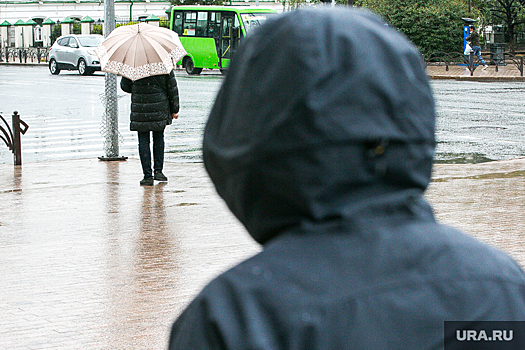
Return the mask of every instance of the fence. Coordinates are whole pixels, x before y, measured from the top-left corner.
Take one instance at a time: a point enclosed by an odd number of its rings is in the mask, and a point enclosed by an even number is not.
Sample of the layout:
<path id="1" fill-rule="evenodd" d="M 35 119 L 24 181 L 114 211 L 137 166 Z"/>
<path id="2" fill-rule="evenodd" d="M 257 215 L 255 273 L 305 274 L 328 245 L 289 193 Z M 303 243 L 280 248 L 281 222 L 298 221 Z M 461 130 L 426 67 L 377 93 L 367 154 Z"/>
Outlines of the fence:
<path id="1" fill-rule="evenodd" d="M 0 62 L 10 63 L 40 63 L 43 61 L 47 64 L 49 53 L 49 48 L 43 48 L 39 47 L 35 48 L 7 48 L 7 47 L 0 50 Z"/>
<path id="2" fill-rule="evenodd" d="M 481 62 L 478 57 L 471 53 L 469 56 L 459 52 L 453 52 L 449 53 L 443 52 L 437 52 L 429 55 L 425 60 L 427 66 L 444 66 L 446 71 L 449 71 L 449 67 L 461 65 L 466 67 L 470 71 L 470 75 L 473 76 L 473 74 Z M 520 76 L 524 76 L 524 57 L 505 52 L 491 53 L 489 58 L 485 59 L 486 64 L 495 65 L 495 72 L 498 72 L 500 66 L 512 65 L 519 71 Z"/>

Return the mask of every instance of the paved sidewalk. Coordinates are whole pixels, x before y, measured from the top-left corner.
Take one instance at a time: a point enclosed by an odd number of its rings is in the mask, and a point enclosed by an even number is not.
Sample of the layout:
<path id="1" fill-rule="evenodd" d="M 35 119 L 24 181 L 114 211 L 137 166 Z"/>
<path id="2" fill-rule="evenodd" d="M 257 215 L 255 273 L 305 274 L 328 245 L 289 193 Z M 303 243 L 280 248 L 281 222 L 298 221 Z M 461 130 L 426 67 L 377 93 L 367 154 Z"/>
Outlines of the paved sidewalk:
<path id="1" fill-rule="evenodd" d="M 450 79 L 463 80 L 486 81 L 525 81 L 525 77 L 521 76 L 521 72 L 513 63 L 509 63 L 504 66 L 498 66 L 496 72 L 496 66 L 491 65 L 484 71 L 482 70 L 482 66 L 478 66 L 471 77 L 470 72 L 466 66 L 462 66 L 456 65 L 447 67 L 445 66 L 435 66 L 437 65 L 427 66 L 427 74 L 432 79 Z"/>
<path id="2" fill-rule="evenodd" d="M 116 162 L 103 162 L 96 159 L 28 163 L 16 168 L 11 164 L 0 164 L 0 274 L 2 281 L 0 291 L 0 349 L 11 350 L 27 349 L 88 350 L 165 350 L 170 325 L 181 310 L 209 279 L 235 263 L 257 252 L 259 248 L 249 237 L 217 196 L 201 164 L 165 163 L 165 172 L 169 179 L 169 183 L 157 183 L 152 187 L 140 187 L 141 169 L 138 159 Z M 438 220 L 470 231 L 482 240 L 506 250 L 525 267 L 525 158 L 472 165 L 436 165 L 433 182 L 427 196 L 434 205 Z"/>
<path id="3" fill-rule="evenodd" d="M 165 173 L 170 181 L 166 183 L 158 183 L 153 187 L 140 187 L 141 167 L 138 159 L 116 162 L 103 162 L 95 159 L 24 163 L 21 168 L 8 164 L 0 164 L 0 277 L 0 349 L 58 349 L 63 350 L 84 349 L 131 350 L 166 349 L 169 326 L 187 302 L 212 277 L 238 261 L 258 251 L 259 247 L 252 241 L 215 193 L 201 164 L 165 163 Z"/>

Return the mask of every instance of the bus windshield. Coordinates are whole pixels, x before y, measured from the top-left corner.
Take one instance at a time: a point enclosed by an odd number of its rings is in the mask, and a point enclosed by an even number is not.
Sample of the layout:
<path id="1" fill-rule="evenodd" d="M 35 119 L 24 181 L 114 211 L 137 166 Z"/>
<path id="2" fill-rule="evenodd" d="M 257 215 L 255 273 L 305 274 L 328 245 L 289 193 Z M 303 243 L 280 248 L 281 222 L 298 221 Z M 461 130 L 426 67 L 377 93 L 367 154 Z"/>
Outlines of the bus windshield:
<path id="1" fill-rule="evenodd" d="M 270 16 L 276 15 L 276 13 L 242 13 L 241 16 L 246 32 L 248 33 L 250 32 L 252 28 L 262 25 Z"/>

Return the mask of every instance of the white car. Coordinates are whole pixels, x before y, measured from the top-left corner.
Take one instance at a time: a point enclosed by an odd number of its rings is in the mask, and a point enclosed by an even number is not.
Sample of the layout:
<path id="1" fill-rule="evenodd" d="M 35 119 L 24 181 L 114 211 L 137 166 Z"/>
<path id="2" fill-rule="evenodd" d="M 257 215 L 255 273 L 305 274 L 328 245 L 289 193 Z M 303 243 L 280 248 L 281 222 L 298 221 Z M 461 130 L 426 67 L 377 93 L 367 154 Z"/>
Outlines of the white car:
<path id="1" fill-rule="evenodd" d="M 51 47 L 49 51 L 49 67 L 51 74 L 55 75 L 59 74 L 61 70 L 78 70 L 80 75 L 90 75 L 96 71 L 100 71 L 100 63 L 98 57 L 93 50 L 105 39 L 102 35 L 95 34 L 89 35 L 79 35 L 71 34 L 59 37 Z"/>

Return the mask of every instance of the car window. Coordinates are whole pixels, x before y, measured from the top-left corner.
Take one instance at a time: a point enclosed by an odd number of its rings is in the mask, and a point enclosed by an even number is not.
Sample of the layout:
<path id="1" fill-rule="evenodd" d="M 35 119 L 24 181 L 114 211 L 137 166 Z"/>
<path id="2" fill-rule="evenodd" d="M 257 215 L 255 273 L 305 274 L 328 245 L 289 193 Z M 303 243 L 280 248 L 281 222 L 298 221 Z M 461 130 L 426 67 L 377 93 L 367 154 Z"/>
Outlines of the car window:
<path id="1" fill-rule="evenodd" d="M 102 36 L 85 36 L 83 37 L 79 37 L 77 38 L 82 46 L 85 47 L 97 47 L 104 39 L 104 37 Z"/>
<path id="2" fill-rule="evenodd" d="M 77 48 L 79 47 L 77 42 L 75 38 L 71 37 L 69 41 L 69 46 L 73 48 Z"/>
<path id="3" fill-rule="evenodd" d="M 69 41 L 69 37 L 64 37 L 66 38 L 62 38 L 58 40 L 58 44 L 62 46 L 68 46 Z"/>

